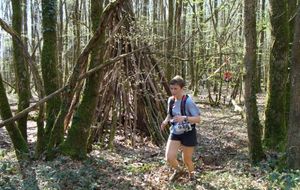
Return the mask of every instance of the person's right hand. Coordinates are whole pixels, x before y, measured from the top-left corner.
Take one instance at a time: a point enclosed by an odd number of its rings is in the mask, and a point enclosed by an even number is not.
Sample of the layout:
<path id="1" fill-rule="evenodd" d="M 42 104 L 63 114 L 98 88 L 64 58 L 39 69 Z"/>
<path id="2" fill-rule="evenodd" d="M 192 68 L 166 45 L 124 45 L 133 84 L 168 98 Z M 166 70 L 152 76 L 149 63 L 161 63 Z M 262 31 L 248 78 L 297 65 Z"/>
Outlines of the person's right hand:
<path id="1" fill-rule="evenodd" d="M 169 123 L 165 121 L 164 120 L 161 124 L 160 129 L 161 131 L 165 129 L 165 126 Z"/>

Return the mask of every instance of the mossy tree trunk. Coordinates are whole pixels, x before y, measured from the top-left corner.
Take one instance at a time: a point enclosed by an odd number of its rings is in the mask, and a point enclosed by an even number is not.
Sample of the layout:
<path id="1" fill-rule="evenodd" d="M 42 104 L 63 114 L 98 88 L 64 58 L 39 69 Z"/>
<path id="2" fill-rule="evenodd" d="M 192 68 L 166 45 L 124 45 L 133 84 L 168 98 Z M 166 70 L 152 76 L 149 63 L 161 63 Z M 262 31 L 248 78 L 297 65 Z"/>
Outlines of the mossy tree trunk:
<path id="1" fill-rule="evenodd" d="M 19 161 L 20 160 L 29 159 L 29 150 L 27 144 L 20 131 L 15 124 L 16 123 L 12 123 L 5 126 L 12 141 L 15 151 L 16 155 Z M 10 111 L 10 106 L 7 98 L 5 89 L 3 83 L 1 73 L 0 76 L 0 113 L 1 117 L 3 120 L 11 118 L 13 116 L 11 110 Z"/>
<path id="2" fill-rule="evenodd" d="M 29 150 L 28 146 L 24 138 L 16 124 L 14 122 L 10 123 L 5 126 L 8 133 L 13 144 L 13 145 L 19 165 L 20 173 L 22 176 L 23 189 L 30 189 L 34 190 L 39 189 L 38 187 L 34 169 L 32 168 Z M 4 86 L 1 74 L 0 75 L 0 115 L 3 120 L 13 117 L 8 100 Z"/>
<path id="3" fill-rule="evenodd" d="M 56 29 L 57 21 L 56 17 L 57 17 L 57 0 L 42 0 L 42 17 L 43 39 L 43 45 L 42 49 L 41 58 L 42 74 L 44 82 L 45 94 L 48 95 L 55 91 L 59 88 L 59 78 L 57 60 L 57 42 Z M 61 100 L 60 95 L 56 98 L 51 99 L 47 102 L 46 109 L 46 117 L 45 142 L 49 141 L 48 140 L 56 117 L 59 111 Z"/>
<path id="4" fill-rule="evenodd" d="M 293 44 L 292 53 L 291 76 L 291 100 L 289 116 L 288 141 L 287 144 L 287 159 L 288 167 L 292 169 L 300 169 L 300 124 L 299 120 L 300 116 L 300 6 L 298 9 L 296 22 L 295 23 L 295 30 Z"/>
<path id="5" fill-rule="evenodd" d="M 286 91 L 287 73 L 288 51 L 288 43 L 289 29 L 287 17 L 287 4 L 286 0 L 270 0 L 271 9 L 270 16 L 272 29 L 273 45 L 270 56 L 270 65 L 268 87 L 268 97 L 266 109 L 265 114 L 266 119 L 265 122 L 265 133 L 264 140 L 267 147 L 271 149 L 277 150 L 281 150 L 285 147 L 286 133 L 286 117 L 285 113 L 286 101 Z"/>
<path id="6" fill-rule="evenodd" d="M 289 31 L 289 49 L 288 68 L 291 68 L 291 51 L 293 42 L 295 23 L 295 16 L 297 9 L 299 0 L 288 0 L 288 13 Z M 288 128 L 289 124 L 289 115 L 290 101 L 291 83 L 291 78 L 290 73 L 291 69 L 288 69 L 287 77 L 286 94 L 286 112 L 285 110 L 286 116 L 286 125 Z"/>
<path id="7" fill-rule="evenodd" d="M 25 62 L 25 60 L 22 53 L 22 49 L 14 39 L 13 44 L 13 53 L 16 83 L 16 87 L 18 96 L 18 112 L 22 111 L 23 110 L 29 106 L 30 94 L 30 80 L 28 68 Z M 18 34 L 21 36 L 22 30 L 22 16 L 21 1 L 19 0 L 12 0 L 13 15 L 12 16 L 12 24 L 13 28 L 16 32 Z M 28 114 L 25 114 L 24 116 L 17 121 L 17 125 L 21 133 L 25 140 L 26 142 L 27 140 L 27 120 Z"/>
<path id="8" fill-rule="evenodd" d="M 95 110 L 99 100 L 98 96 L 100 84 L 101 76 L 101 70 L 88 77 L 83 94 L 82 100 L 78 108 L 73 117 L 72 124 L 67 137 L 66 141 L 62 144 L 61 149 L 65 154 L 69 155 L 73 158 L 78 159 L 85 159 L 87 152 L 87 147 L 90 130 L 90 127 L 93 121 L 94 115 Z M 89 70 L 103 63 L 103 59 L 105 48 L 101 48 L 105 43 L 105 32 L 102 32 L 98 42 L 98 45 L 92 50 L 91 55 Z M 99 25 L 99 20 L 102 13 L 103 7 L 103 0 L 91 0 L 91 15 L 92 27 L 94 33 Z"/>
<path id="9" fill-rule="evenodd" d="M 262 137 L 261 132 L 262 127 L 260 123 L 257 109 L 256 98 L 256 84 L 252 82 L 255 81 L 256 75 L 256 40 L 257 42 L 256 35 L 256 1 L 250 0 L 245 0 L 245 5 L 244 10 L 245 20 L 244 24 L 245 29 L 246 51 L 244 58 L 245 72 L 244 80 L 245 84 L 245 97 L 246 115 L 247 127 L 249 143 L 249 149 L 250 157 L 253 163 L 256 163 L 263 159 L 264 155 L 262 148 L 261 137 Z"/>

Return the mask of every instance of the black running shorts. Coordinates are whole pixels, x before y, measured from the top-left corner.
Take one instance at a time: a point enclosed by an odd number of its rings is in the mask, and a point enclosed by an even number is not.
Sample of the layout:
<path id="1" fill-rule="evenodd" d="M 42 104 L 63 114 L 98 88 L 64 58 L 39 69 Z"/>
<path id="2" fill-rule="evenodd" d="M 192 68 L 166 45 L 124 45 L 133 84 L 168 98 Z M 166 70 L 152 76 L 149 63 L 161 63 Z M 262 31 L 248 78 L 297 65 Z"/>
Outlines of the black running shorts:
<path id="1" fill-rule="evenodd" d="M 193 126 L 191 131 L 185 132 L 182 134 L 178 135 L 171 133 L 170 132 L 169 139 L 169 140 L 173 140 L 180 141 L 182 145 L 187 146 L 196 146 L 197 144 L 197 139 L 195 126 L 194 128 Z"/>

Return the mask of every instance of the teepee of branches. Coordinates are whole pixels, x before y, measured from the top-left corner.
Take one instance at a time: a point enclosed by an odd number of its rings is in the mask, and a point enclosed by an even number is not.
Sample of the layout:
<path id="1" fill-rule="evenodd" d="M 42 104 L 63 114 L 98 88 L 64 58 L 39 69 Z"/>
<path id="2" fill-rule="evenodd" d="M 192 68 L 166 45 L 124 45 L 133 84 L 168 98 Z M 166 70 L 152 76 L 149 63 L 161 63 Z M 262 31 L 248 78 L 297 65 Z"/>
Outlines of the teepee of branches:
<path id="1" fill-rule="evenodd" d="M 158 65 L 158 63 L 151 53 L 151 46 L 141 40 L 138 29 L 135 28 L 135 22 L 134 17 L 130 3 L 126 3 L 119 11 L 114 12 L 114 18 L 108 27 L 108 44 L 105 56 L 106 58 L 117 57 L 121 55 L 131 55 L 125 57 L 107 68 L 103 72 L 99 94 L 99 99 L 95 117 L 95 124 L 90 138 L 90 142 L 99 141 L 103 145 L 107 145 L 111 147 L 113 142 L 114 137 L 117 132 L 124 135 L 125 139 L 130 139 L 133 146 L 135 143 L 135 138 L 137 134 L 150 136 L 156 144 L 161 144 L 164 140 L 167 134 L 160 132 L 160 124 L 164 118 L 167 110 L 166 99 L 166 94 L 170 95 L 168 85 L 162 72 Z"/>

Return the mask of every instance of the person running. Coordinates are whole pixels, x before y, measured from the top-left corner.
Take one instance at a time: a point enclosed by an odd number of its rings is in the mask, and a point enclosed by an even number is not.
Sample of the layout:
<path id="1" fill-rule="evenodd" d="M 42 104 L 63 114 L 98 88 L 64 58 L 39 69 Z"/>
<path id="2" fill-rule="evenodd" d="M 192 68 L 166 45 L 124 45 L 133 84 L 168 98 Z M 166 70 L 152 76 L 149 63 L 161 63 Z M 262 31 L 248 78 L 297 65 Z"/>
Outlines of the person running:
<path id="1" fill-rule="evenodd" d="M 200 122 L 200 110 L 193 101 L 192 98 L 186 95 L 184 90 L 185 82 L 183 78 L 179 76 L 175 76 L 170 82 L 169 84 L 172 96 L 168 98 L 168 113 L 165 119 L 161 124 L 160 128 L 163 131 L 169 122 L 171 124 L 170 133 L 167 143 L 166 148 L 165 159 L 174 170 L 174 172 L 171 176 L 169 180 L 173 182 L 184 174 L 184 170 L 179 164 L 177 160 L 177 154 L 180 148 L 182 151 L 182 156 L 184 163 L 188 169 L 190 181 L 195 179 L 194 172 L 194 165 L 192 159 L 194 149 L 197 144 L 196 129 L 196 124 Z"/>

